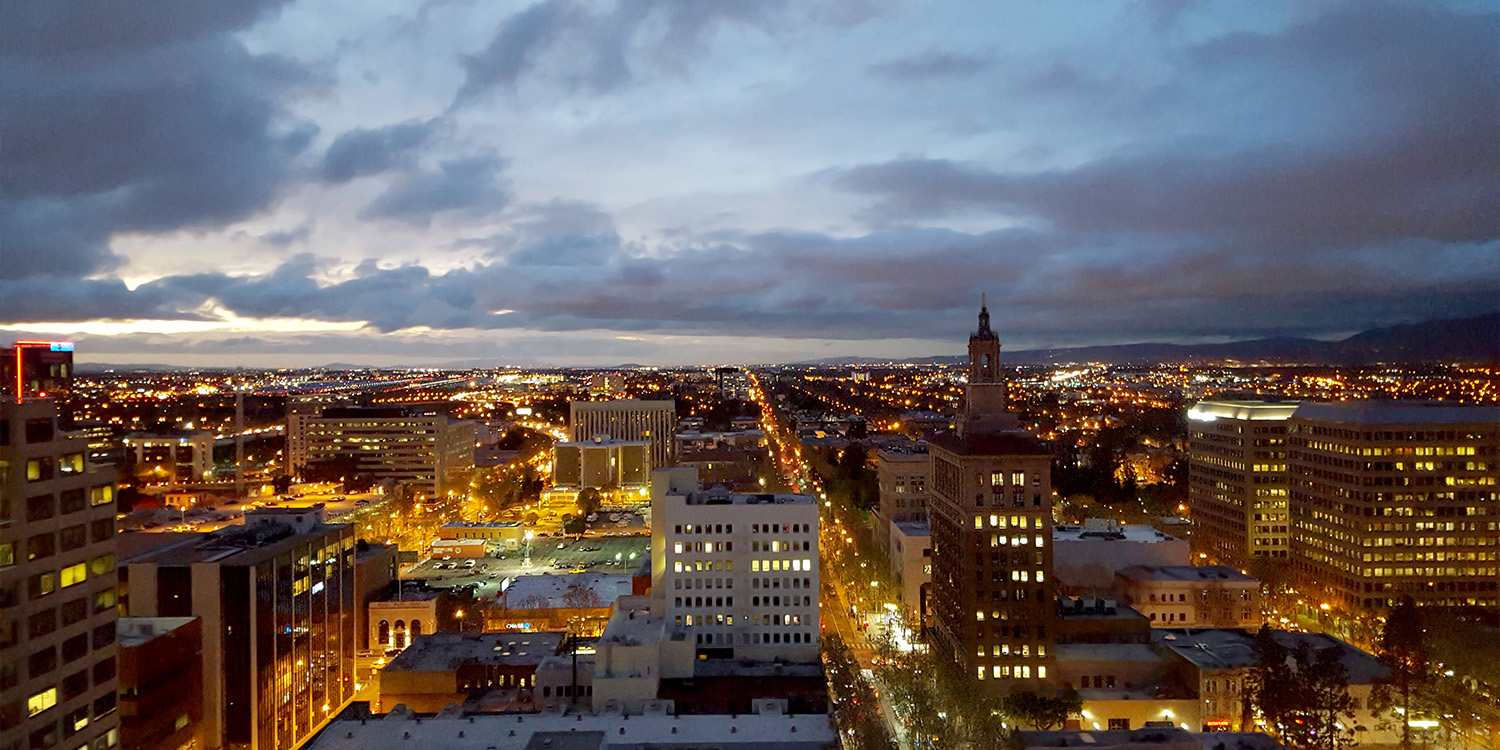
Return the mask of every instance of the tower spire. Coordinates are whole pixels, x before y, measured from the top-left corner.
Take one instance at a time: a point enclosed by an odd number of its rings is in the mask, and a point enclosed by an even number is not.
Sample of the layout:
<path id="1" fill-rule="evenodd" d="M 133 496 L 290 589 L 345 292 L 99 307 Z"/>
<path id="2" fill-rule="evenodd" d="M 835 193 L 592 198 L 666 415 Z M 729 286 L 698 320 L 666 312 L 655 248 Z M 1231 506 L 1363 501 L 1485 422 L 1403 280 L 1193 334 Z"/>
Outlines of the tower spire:
<path id="1" fill-rule="evenodd" d="M 981 298 L 981 308 L 978 318 L 978 329 L 975 335 L 982 338 L 993 337 L 993 334 L 990 328 L 990 317 L 987 308 L 986 294 L 982 293 Z"/>

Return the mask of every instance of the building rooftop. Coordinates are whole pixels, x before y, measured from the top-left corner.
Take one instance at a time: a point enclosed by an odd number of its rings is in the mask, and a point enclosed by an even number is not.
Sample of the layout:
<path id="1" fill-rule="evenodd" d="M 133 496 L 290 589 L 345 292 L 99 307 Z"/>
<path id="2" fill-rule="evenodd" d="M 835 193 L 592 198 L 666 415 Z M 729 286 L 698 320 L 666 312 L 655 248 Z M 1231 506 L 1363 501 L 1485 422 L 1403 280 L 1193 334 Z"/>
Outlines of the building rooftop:
<path id="1" fill-rule="evenodd" d="M 928 461 L 928 452 L 926 443 L 922 442 L 914 445 L 891 446 L 882 448 L 876 453 L 878 460 L 890 462 L 910 462 L 915 463 Z"/>
<path id="2" fill-rule="evenodd" d="M 1250 583 L 1258 582 L 1257 578 L 1230 566 L 1218 565 L 1204 566 L 1171 565 L 1157 566 L 1134 565 L 1118 570 L 1117 575 L 1131 580 L 1142 581 L 1204 581 L 1217 580 Z"/>
<path id="3" fill-rule="evenodd" d="M 797 504 L 815 504 L 815 499 L 812 495 L 781 493 L 732 493 L 721 487 L 716 487 L 689 493 L 684 496 L 687 505 L 748 505 L 769 504 L 774 505 Z"/>
<path id="4" fill-rule="evenodd" d="M 1105 529 L 1086 524 L 1084 525 L 1057 525 L 1053 527 L 1053 542 L 1114 541 L 1124 541 L 1142 543 L 1177 542 L 1183 541 L 1146 525 L 1111 525 Z"/>
<path id="5" fill-rule="evenodd" d="M 825 674 L 822 662 L 810 663 L 755 662 L 746 660 L 724 659 L 700 659 L 694 661 L 693 678 L 768 678 L 775 677 L 824 679 Z"/>
<path id="6" fill-rule="evenodd" d="M 549 609 L 611 606 L 618 597 L 632 594 L 632 576 L 586 572 L 567 575 L 537 575 L 516 577 L 497 598 L 507 609 Z M 570 596 L 569 591 L 578 592 Z"/>
<path id="7" fill-rule="evenodd" d="M 986 456 L 1017 455 L 1039 456 L 1051 454 L 1041 442 L 1029 434 L 1017 431 L 983 432 L 960 435 L 949 433 L 938 435 L 931 439 L 930 444 L 956 454 Z"/>
<path id="8" fill-rule="evenodd" d="M 532 735 L 526 746 L 526 750 L 601 750 L 607 747 L 606 734 L 602 731 L 559 731 L 537 732 Z"/>
<path id="9" fill-rule="evenodd" d="M 910 537 L 931 537 L 931 531 L 930 522 L 922 521 L 914 521 L 905 520 L 893 522 L 894 526 L 900 531 L 903 536 Z"/>
<path id="10" fill-rule="evenodd" d="M 1120 662 L 1153 663 L 1163 661 L 1164 657 L 1151 644 L 1135 643 L 1069 643 L 1055 645 L 1055 653 L 1059 666 L 1064 662 Z"/>
<path id="11" fill-rule="evenodd" d="M 1179 748 L 1183 750 L 1278 750 L 1283 747 L 1265 733 L 1191 732 L 1175 727 L 1163 727 L 1132 730 L 1081 731 L 1075 730 L 1021 731 L 1014 734 L 1011 744 L 1016 750 L 1027 750 L 1043 748 L 1087 748 L 1094 750 L 1109 748 Z"/>
<path id="12" fill-rule="evenodd" d="M 413 748 L 440 748 L 444 750 L 539 750 L 530 743 L 539 733 L 545 738 L 554 733 L 579 734 L 603 734 L 609 748 L 678 747 L 702 747 L 789 750 L 822 750 L 839 742 L 827 714 L 784 715 L 771 713 L 728 715 L 689 715 L 645 714 L 625 716 L 617 713 L 555 714 L 499 714 L 455 715 L 420 719 L 409 714 L 393 712 L 364 722 L 359 720 L 334 720 L 305 747 L 309 750 L 409 750 Z"/>
<path id="13" fill-rule="evenodd" d="M 442 524 L 441 528 L 462 529 L 502 529 L 519 528 L 523 526 L 522 522 L 512 521 L 491 521 L 483 522 L 452 521 Z"/>
<path id="14" fill-rule="evenodd" d="M 513 665 L 538 664 L 547 657 L 556 654 L 566 634 L 558 632 L 491 633 L 437 632 L 416 637 L 409 646 L 385 667 L 386 671 L 409 672 L 451 671 L 467 665 Z"/>
<path id="15" fill-rule="evenodd" d="M 137 532 L 121 534 L 118 548 L 121 564 L 153 564 L 161 566 L 186 566 L 195 563 L 215 563 L 231 565 L 249 565 L 290 550 L 312 538 L 318 538 L 350 528 L 347 524 L 322 524 L 300 534 L 290 525 L 273 521 L 264 521 L 247 525 L 228 526 L 208 533 L 156 534 Z M 137 539 L 137 537 L 167 537 L 158 542 Z"/>
<path id="16" fill-rule="evenodd" d="M 116 624 L 117 640 L 121 648 L 137 647 L 193 621 L 197 617 L 119 617 Z"/>
<path id="17" fill-rule="evenodd" d="M 1267 420 L 1287 420 L 1299 406 L 1301 402 L 1293 401 L 1228 400 L 1205 400 L 1195 403 L 1188 411 L 1188 418 L 1199 421 L 1214 421 L 1221 418 L 1258 421 Z"/>
<path id="18" fill-rule="evenodd" d="M 1383 426 L 1419 425 L 1500 424 L 1500 406 L 1461 406 L 1447 402 L 1370 400 L 1368 401 L 1324 403 L 1305 403 L 1298 407 L 1293 418 L 1354 425 Z"/>
<path id="19" fill-rule="evenodd" d="M 1069 620 L 1145 620 L 1146 616 L 1128 605 L 1123 604 L 1112 598 L 1082 597 L 1061 596 L 1057 601 L 1058 617 Z"/>
<path id="20" fill-rule="evenodd" d="M 1153 629 L 1151 633 L 1153 643 L 1171 650 L 1184 659 L 1203 669 L 1235 669 L 1253 666 L 1259 662 L 1254 645 L 1256 637 L 1243 630 L 1223 628 L 1201 629 Z M 1341 660 L 1348 671 L 1350 684 L 1368 684 L 1387 672 L 1386 668 L 1372 655 L 1329 635 L 1276 630 L 1270 632 L 1278 643 L 1291 651 L 1304 642 L 1315 651 L 1332 647 L 1341 648 Z"/>

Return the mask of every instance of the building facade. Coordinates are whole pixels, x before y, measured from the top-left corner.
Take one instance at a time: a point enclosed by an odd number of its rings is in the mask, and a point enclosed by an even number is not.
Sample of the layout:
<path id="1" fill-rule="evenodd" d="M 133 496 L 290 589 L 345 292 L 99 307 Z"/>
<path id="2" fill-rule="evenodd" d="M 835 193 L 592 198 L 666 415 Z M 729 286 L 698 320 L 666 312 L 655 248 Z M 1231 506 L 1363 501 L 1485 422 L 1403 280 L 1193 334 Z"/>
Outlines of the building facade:
<path id="1" fill-rule="evenodd" d="M 1130 566 L 1116 573 L 1116 593 L 1120 598 L 1147 617 L 1152 627 L 1199 627 L 1242 628 L 1253 632 L 1262 625 L 1261 583 L 1258 579 L 1229 566 L 1172 566 Z"/>
<path id="2" fill-rule="evenodd" d="M 441 498 L 449 493 L 466 490 L 474 469 L 474 427 L 472 423 L 450 419 L 443 415 L 396 407 L 335 407 L 324 409 L 319 416 L 295 415 L 298 435 L 295 441 L 289 438 L 290 464 L 299 474 L 315 463 L 345 461 L 356 471 L 379 480 L 389 479 L 406 484 L 425 498 Z"/>
<path id="3" fill-rule="evenodd" d="M 875 459 L 879 497 L 876 517 L 872 526 L 876 541 L 889 552 L 889 525 L 898 522 L 912 522 L 925 523 L 928 519 L 928 504 L 927 489 L 930 482 L 931 462 L 925 446 L 918 448 L 887 448 L 877 451 Z"/>
<path id="4" fill-rule="evenodd" d="M 174 618 L 120 618 L 119 623 L 119 681 L 122 743 L 131 750 L 196 750 L 203 747 L 200 725 L 203 713 L 201 682 L 202 678 L 202 621 L 195 617 Z"/>
<path id="5" fill-rule="evenodd" d="M 1294 577 L 1300 590 L 1333 608 L 1354 612 L 1384 610 L 1410 595 L 1419 605 L 1495 607 L 1500 604 L 1500 533 L 1500 407 L 1469 407 L 1427 402 L 1360 402 L 1301 405 L 1289 420 L 1291 546 Z"/>
<path id="6" fill-rule="evenodd" d="M 1216 400 L 1199 402 L 1189 409 L 1189 491 L 1194 549 L 1223 564 L 1247 569 L 1256 557 L 1286 558 L 1289 553 L 1288 483 L 1286 434 L 1288 420 L 1299 404 L 1295 402 Z"/>
<path id="7" fill-rule="evenodd" d="M 966 411 L 959 433 L 936 436 L 928 445 L 932 464 L 929 507 L 933 554 L 932 609 L 936 645 L 982 680 L 1002 691 L 1013 686 L 1039 687 L 1047 684 L 1054 655 L 1055 620 L 1050 469 L 1050 451 L 1016 427 L 1015 417 L 1004 411 L 1004 386 L 998 363 L 1000 343 L 990 328 L 987 310 L 981 309 L 978 329 L 971 337 Z"/>
<path id="8" fill-rule="evenodd" d="M 650 462 L 652 467 L 669 466 L 674 460 L 674 437 L 676 429 L 676 402 L 669 400 L 624 400 L 571 402 L 570 407 L 570 424 L 572 437 L 575 442 L 592 440 L 595 436 L 604 435 L 617 440 L 650 442 Z"/>
<path id="9" fill-rule="evenodd" d="M 49 399 L 7 399 L 0 407 L 0 750 L 59 747 L 101 750 L 119 745 L 119 718 L 117 713 L 115 523 L 114 487 L 109 471 L 88 462 L 86 440 L 59 431 L 57 405 Z"/>
<path id="10" fill-rule="evenodd" d="M 652 480 L 652 610 L 673 627 L 681 626 L 703 657 L 816 662 L 819 630 L 818 509 L 813 496 L 784 494 L 746 494 L 700 489 L 695 469 L 657 469 Z"/>
<path id="11" fill-rule="evenodd" d="M 287 750 L 306 740 L 353 697 L 355 684 L 356 621 L 355 540 L 351 525 L 324 525 L 316 509 L 304 512 L 300 521 L 289 513 L 247 514 L 246 525 L 181 538 L 165 535 L 133 535 L 121 548 L 134 547 L 122 566 L 123 608 L 129 616 L 201 618 L 203 623 L 202 734 L 206 749 Z"/>
<path id="12" fill-rule="evenodd" d="M 553 485 L 575 488 L 640 488 L 649 484 L 652 443 L 644 440 L 619 440 L 597 435 L 589 440 L 556 443 L 553 448 Z"/>

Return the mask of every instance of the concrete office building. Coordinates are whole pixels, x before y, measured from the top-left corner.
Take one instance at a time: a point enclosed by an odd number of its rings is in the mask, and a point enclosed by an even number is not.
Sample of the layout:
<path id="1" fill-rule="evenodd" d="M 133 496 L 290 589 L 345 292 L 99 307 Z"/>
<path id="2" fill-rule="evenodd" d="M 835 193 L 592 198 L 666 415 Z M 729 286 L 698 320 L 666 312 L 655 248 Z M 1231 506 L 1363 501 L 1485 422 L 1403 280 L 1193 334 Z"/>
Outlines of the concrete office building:
<path id="1" fill-rule="evenodd" d="M 1254 632 L 1262 625 L 1261 583 L 1258 579 L 1229 566 L 1203 566 L 1169 565 L 1165 566 L 1130 566 L 1116 573 L 1116 594 L 1124 601 L 1145 615 L 1153 627 L 1208 627 L 1241 628 Z"/>
<path id="2" fill-rule="evenodd" d="M 123 607 L 129 616 L 200 617 L 203 623 L 202 724 L 203 746 L 209 750 L 231 747 L 253 750 L 286 750 L 306 740 L 353 697 L 355 682 L 356 623 L 355 536 L 351 525 L 324 525 L 320 508 L 252 510 L 244 524 L 205 534 L 135 534 L 121 536 Z"/>
<path id="3" fill-rule="evenodd" d="M 177 435 L 158 435 L 136 434 L 125 437 L 122 441 L 128 455 L 132 456 L 136 474 L 147 483 L 192 484 L 212 479 L 214 443 L 216 439 L 214 433 L 205 430 Z"/>
<path id="4" fill-rule="evenodd" d="M 1288 484 L 1286 433 L 1288 420 L 1299 404 L 1295 402 L 1223 400 L 1204 400 L 1189 408 L 1189 500 L 1194 548 L 1217 562 L 1247 569 L 1256 557 L 1285 558 L 1289 555 Z"/>
<path id="5" fill-rule="evenodd" d="M 1495 607 L 1500 604 L 1500 446 L 1500 407 L 1420 402 L 1367 402 L 1302 404 L 1288 424 L 1292 571 L 1300 591 L 1331 607 L 1351 612 L 1383 610 L 1410 595 L 1420 605 Z"/>
<path id="6" fill-rule="evenodd" d="M 589 441 L 602 434 L 617 440 L 650 442 L 650 462 L 652 467 L 669 466 L 674 460 L 674 438 L 676 427 L 676 402 L 669 400 L 624 400 L 571 402 L 570 407 L 570 425 L 573 442 Z"/>
<path id="7" fill-rule="evenodd" d="M 809 662 L 817 661 L 819 627 L 818 508 L 810 495 L 729 493 L 721 488 L 702 490 L 693 469 L 657 469 L 652 476 L 652 613 L 686 632 L 700 655 L 715 658 Z"/>
<path id="8" fill-rule="evenodd" d="M 65 430 L 73 427 L 72 385 L 74 374 L 74 347 L 73 342 L 24 340 L 14 342 L 12 346 L 0 351 L 0 389 L 14 401 L 26 398 L 48 398 L 56 405 L 58 422 Z"/>
<path id="9" fill-rule="evenodd" d="M 586 488 L 639 488 L 647 486 L 650 480 L 652 443 L 644 440 L 618 440 L 597 434 L 591 440 L 555 443 L 553 450 L 553 482 L 556 486 L 581 489 Z"/>
<path id="10" fill-rule="evenodd" d="M 900 592 L 902 603 L 914 623 L 925 623 L 928 615 L 928 602 L 931 592 L 932 562 L 932 547 L 930 525 L 925 521 L 893 521 L 888 525 L 889 533 L 888 547 L 893 582 Z"/>
<path id="11" fill-rule="evenodd" d="M 931 460 L 924 444 L 909 448 L 885 448 L 876 452 L 875 461 L 879 496 L 872 530 L 876 543 L 890 553 L 894 552 L 890 546 L 891 524 L 898 522 L 913 522 L 926 523 L 928 519 L 928 507 L 927 488 L 930 482 Z"/>
<path id="12" fill-rule="evenodd" d="M 978 329 L 970 338 L 966 409 L 957 434 L 939 435 L 928 443 L 932 463 L 929 505 L 933 555 L 932 605 L 935 645 L 999 692 L 1014 686 L 1039 687 L 1049 684 L 1055 619 L 1050 471 L 1050 452 L 1018 427 L 1016 418 L 1005 410 L 1005 384 L 999 368 L 1000 342 L 990 328 L 987 308 L 981 307 Z"/>
<path id="13" fill-rule="evenodd" d="M 352 459 L 357 471 L 379 480 L 390 479 L 410 486 L 425 498 L 435 498 L 466 490 L 474 469 L 474 424 L 423 410 L 398 407 L 332 407 L 323 409 L 318 416 L 296 415 L 297 438 L 288 442 L 291 468 L 299 473 L 318 462 Z M 289 419 L 289 433 L 294 422 Z"/>
<path id="14" fill-rule="evenodd" d="M 1089 518 L 1082 524 L 1057 525 L 1053 528 L 1054 560 L 1054 573 L 1059 591 L 1068 595 L 1113 595 L 1116 572 L 1131 566 L 1189 565 L 1191 561 L 1189 543 L 1146 525 L 1123 525 L 1111 519 Z"/>
<path id="15" fill-rule="evenodd" d="M 119 676 L 122 743 L 131 750 L 194 750 L 203 746 L 200 734 L 203 711 L 201 682 L 202 678 L 202 621 L 195 617 L 159 618 L 127 618 L 119 619 Z"/>
<path id="16" fill-rule="evenodd" d="M 0 403 L 0 750 L 57 747 L 102 750 L 119 745 L 116 660 L 115 502 L 110 470 L 89 463 L 86 440 L 59 431 L 57 406 L 51 399 L 19 398 Z"/>

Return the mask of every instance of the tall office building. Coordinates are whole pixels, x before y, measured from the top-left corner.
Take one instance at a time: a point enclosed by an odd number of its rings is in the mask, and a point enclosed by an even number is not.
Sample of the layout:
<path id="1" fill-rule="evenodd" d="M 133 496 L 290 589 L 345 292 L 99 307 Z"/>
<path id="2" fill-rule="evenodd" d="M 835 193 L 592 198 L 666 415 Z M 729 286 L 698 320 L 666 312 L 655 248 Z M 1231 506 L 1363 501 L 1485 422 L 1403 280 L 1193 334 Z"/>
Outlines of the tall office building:
<path id="1" fill-rule="evenodd" d="M 729 493 L 721 488 L 701 490 L 695 468 L 657 469 L 652 476 L 652 614 L 661 614 L 666 624 L 688 633 L 701 657 L 816 662 L 819 633 L 818 507 L 810 495 Z"/>
<path id="2" fill-rule="evenodd" d="M 932 610 L 936 644 L 977 677 L 1001 690 L 1014 686 L 1040 687 L 1047 684 L 1054 660 L 1055 606 L 1053 601 L 1050 454 L 1036 439 L 1019 430 L 1015 417 L 1004 411 L 1004 382 L 999 369 L 999 340 L 990 329 L 987 309 L 981 308 L 978 330 L 970 337 L 966 411 L 957 434 L 940 435 L 928 443 L 932 466 L 928 491 L 933 555 Z"/>
<path id="3" fill-rule="evenodd" d="M 28 397 L 51 398 L 56 406 L 60 425 L 66 429 L 71 428 L 73 417 L 72 392 L 74 346 L 72 342 L 23 340 L 14 342 L 12 346 L 0 351 L 0 387 L 14 402 Z"/>
<path id="4" fill-rule="evenodd" d="M 1382 610 L 1409 596 L 1424 605 L 1500 606 L 1500 434 L 1500 406 L 1470 407 L 1439 403 L 1390 401 L 1302 404 L 1288 422 L 1291 552 L 1298 589 L 1323 603 L 1348 612 Z"/>
<path id="5" fill-rule="evenodd" d="M 123 609 L 132 617 L 199 617 L 202 621 L 202 716 L 200 731 L 206 749 L 283 750 L 299 745 L 353 698 L 355 686 L 355 536 L 352 526 L 323 524 L 320 508 L 280 508 L 250 512 L 245 523 L 208 534 L 172 535 L 138 534 L 121 537 Z"/>
<path id="6" fill-rule="evenodd" d="M 1244 569 L 1257 557 L 1284 558 L 1288 557 L 1288 484 L 1286 435 L 1287 421 L 1299 404 L 1295 402 L 1226 400 L 1204 400 L 1189 409 L 1189 485 L 1193 548 L 1220 563 Z"/>
<path id="7" fill-rule="evenodd" d="M 473 423 L 449 419 L 446 415 L 400 407 L 328 407 L 313 418 L 300 413 L 289 416 L 289 433 L 296 432 L 295 439 L 288 439 L 289 461 L 295 472 L 305 471 L 309 465 L 323 461 L 352 460 L 358 471 L 378 479 L 390 479 L 407 484 L 425 497 L 432 498 L 466 490 L 474 468 L 475 429 Z"/>
<path id="8" fill-rule="evenodd" d="M 578 442 L 591 440 L 602 435 L 618 440 L 650 442 L 651 465 L 657 467 L 670 465 L 674 459 L 674 437 L 676 429 L 676 402 L 669 400 L 626 400 L 571 402 L 570 407 L 570 423 L 573 441 Z"/>
<path id="9" fill-rule="evenodd" d="M 56 404 L 48 399 L 21 398 L 0 404 L 0 750 L 24 750 L 55 747 L 103 750 L 118 745 L 116 647 L 115 505 L 111 471 L 89 465 L 86 440 L 59 431 Z"/>

